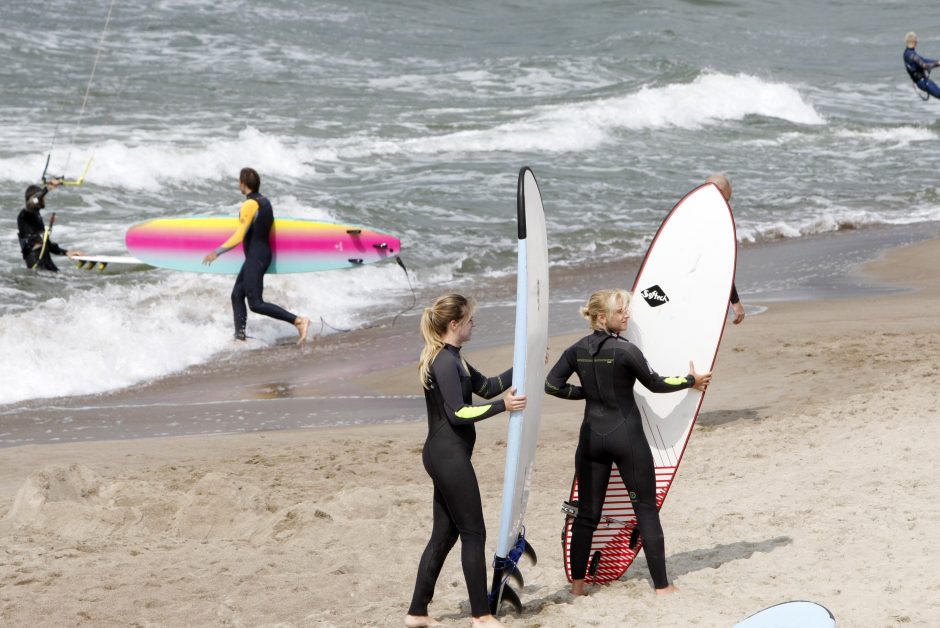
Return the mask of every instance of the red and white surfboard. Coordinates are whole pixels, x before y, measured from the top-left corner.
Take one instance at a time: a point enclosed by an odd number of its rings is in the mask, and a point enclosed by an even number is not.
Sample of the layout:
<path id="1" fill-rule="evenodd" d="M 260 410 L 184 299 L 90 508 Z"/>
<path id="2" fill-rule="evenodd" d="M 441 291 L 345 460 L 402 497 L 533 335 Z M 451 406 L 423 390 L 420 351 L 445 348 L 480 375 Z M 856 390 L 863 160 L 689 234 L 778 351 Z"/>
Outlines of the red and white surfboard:
<path id="1" fill-rule="evenodd" d="M 735 226 L 730 208 L 716 186 L 709 183 L 693 190 L 676 205 L 665 219 L 651 244 L 634 284 L 630 320 L 624 336 L 639 347 L 654 370 L 662 375 L 682 375 L 688 372 L 689 360 L 693 361 L 698 372 L 710 371 L 713 367 L 726 319 L 736 260 Z M 703 396 L 700 392 L 691 389 L 675 393 L 654 394 L 637 382 L 634 391 L 656 467 L 657 487 L 657 507 L 661 508 L 674 479 L 694 425 Z M 600 523 L 593 537 L 586 582 L 605 583 L 621 578 L 642 546 L 630 497 L 617 469 L 613 466 Z M 562 535 L 566 574 L 570 581 L 570 547 L 573 517 L 568 515 Z M 578 501 L 578 485 L 576 477 L 571 488 L 570 502 Z"/>

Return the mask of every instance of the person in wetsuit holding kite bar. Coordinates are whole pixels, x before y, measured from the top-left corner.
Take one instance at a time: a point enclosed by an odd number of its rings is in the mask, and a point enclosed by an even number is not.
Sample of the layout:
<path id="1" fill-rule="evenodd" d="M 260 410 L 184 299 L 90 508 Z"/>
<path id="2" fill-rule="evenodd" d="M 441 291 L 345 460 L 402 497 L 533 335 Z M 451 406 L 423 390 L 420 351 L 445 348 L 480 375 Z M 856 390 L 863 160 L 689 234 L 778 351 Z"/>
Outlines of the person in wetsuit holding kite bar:
<path id="1" fill-rule="evenodd" d="M 59 186 L 61 182 L 56 179 L 51 179 L 44 186 L 30 185 L 25 192 L 25 208 L 21 210 L 17 218 L 18 236 L 22 255 L 27 268 L 49 270 L 55 272 L 59 270 L 51 258 L 51 254 L 60 255 L 65 255 L 70 258 L 84 255 L 84 252 L 76 250 L 66 250 L 50 239 L 51 231 L 54 221 L 47 228 L 40 213 L 45 207 L 44 198 L 50 190 Z"/>
<path id="2" fill-rule="evenodd" d="M 242 168 L 239 178 L 239 188 L 247 198 L 240 208 L 238 228 L 233 235 L 216 249 L 205 256 L 203 263 L 209 265 L 221 255 L 242 243 L 245 255 L 245 260 L 235 282 L 231 296 L 235 328 L 235 339 L 246 340 L 247 311 L 245 305 L 246 300 L 251 311 L 293 324 L 297 328 L 299 336 L 298 344 L 303 344 L 306 339 L 310 322 L 308 318 L 295 315 L 277 305 L 263 301 L 263 279 L 272 259 L 270 235 L 274 222 L 273 211 L 270 201 L 259 193 L 261 176 L 252 168 Z"/>
<path id="3" fill-rule="evenodd" d="M 711 381 L 711 373 L 696 373 L 691 362 L 688 375 L 663 377 L 652 370 L 639 348 L 619 335 L 628 326 L 630 294 L 624 290 L 609 289 L 596 291 L 581 310 L 594 332 L 565 350 L 546 378 L 545 393 L 564 399 L 586 399 L 586 404 L 575 458 L 579 495 L 577 516 L 573 525 L 570 552 L 572 595 L 583 595 L 592 538 L 600 519 L 613 463 L 617 466 L 632 500 L 645 555 L 657 594 L 675 592 L 675 587 L 669 583 L 666 572 L 664 536 L 657 507 L 655 465 L 632 390 L 637 380 L 654 393 L 668 393 L 693 388 L 703 392 Z M 573 373 L 578 373 L 581 386 L 566 383 Z"/>
<path id="4" fill-rule="evenodd" d="M 920 90 L 933 97 L 940 98 L 940 86 L 929 79 L 929 73 L 931 69 L 940 65 L 940 61 L 924 58 L 915 51 L 918 41 L 916 33 L 910 31 L 905 38 L 906 46 L 903 56 L 906 71 L 913 82 Z"/>
<path id="5" fill-rule="evenodd" d="M 433 597 L 435 585 L 447 556 L 459 537 L 461 544 L 461 561 L 470 599 L 472 626 L 497 628 L 504 626 L 490 613 L 487 582 L 487 562 L 485 556 L 485 528 L 480 490 L 471 459 L 476 437 L 474 423 L 505 411 L 522 411 L 527 403 L 525 395 L 515 395 L 515 388 L 511 389 L 512 368 L 495 377 L 486 377 L 466 362 L 460 354 L 461 347 L 472 336 L 474 303 L 463 295 L 449 294 L 438 298 L 421 316 L 420 328 L 425 344 L 419 361 L 419 380 L 423 388 L 427 407 L 429 432 L 422 453 L 423 464 L 433 483 L 433 523 L 431 537 L 420 559 L 413 596 L 404 624 L 410 628 L 442 625 L 428 615 L 428 605 Z M 472 394 L 491 399 L 509 389 L 504 399 L 480 405 L 472 405 Z"/>

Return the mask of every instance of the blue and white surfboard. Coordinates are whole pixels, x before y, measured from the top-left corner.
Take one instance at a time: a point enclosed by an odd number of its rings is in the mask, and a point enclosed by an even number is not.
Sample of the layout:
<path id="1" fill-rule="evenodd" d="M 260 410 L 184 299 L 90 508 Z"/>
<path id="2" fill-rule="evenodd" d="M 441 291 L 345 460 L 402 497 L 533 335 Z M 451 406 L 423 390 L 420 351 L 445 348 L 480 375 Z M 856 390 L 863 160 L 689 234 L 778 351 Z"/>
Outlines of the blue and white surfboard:
<path id="1" fill-rule="evenodd" d="M 518 608 L 521 606 L 518 596 L 506 583 L 511 576 L 522 583 L 517 564 L 523 554 L 535 561 L 535 553 L 526 541 L 523 522 L 533 468 L 544 392 L 545 364 L 548 336 L 548 308 L 549 286 L 547 239 L 544 213 L 539 187 L 531 168 L 523 167 L 519 172 L 517 192 L 518 248 L 517 302 L 512 386 L 516 388 L 516 394 L 526 394 L 527 400 L 525 411 L 511 413 L 509 420 L 502 506 L 491 596 L 491 608 L 495 614 L 503 600 Z"/>

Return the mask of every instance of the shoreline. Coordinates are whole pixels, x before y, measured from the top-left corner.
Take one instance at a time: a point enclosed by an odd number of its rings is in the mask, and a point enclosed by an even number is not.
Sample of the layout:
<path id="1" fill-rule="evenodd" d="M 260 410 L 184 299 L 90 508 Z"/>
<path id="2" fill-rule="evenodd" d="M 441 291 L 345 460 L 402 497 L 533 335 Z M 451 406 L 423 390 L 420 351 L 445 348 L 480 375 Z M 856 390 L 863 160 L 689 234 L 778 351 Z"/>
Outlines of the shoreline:
<path id="1" fill-rule="evenodd" d="M 366 387 L 348 385 L 349 378 L 413 363 L 420 346 L 417 328 L 417 311 L 433 291 L 420 295 L 415 309 L 401 316 L 394 328 L 381 318 L 375 326 L 316 338 L 313 346 L 298 351 L 289 338 L 275 346 L 260 348 L 240 347 L 216 360 L 127 388 L 99 394 L 31 400 L 0 406 L 0 449 L 31 443 L 73 442 L 324 427 L 348 425 L 347 415 L 357 416 L 356 423 L 390 424 L 424 416 L 423 397 L 418 389 L 389 398 Z M 929 228 L 885 228 L 739 247 L 738 284 L 749 318 L 785 303 L 830 298 L 847 299 L 900 292 L 903 276 L 887 282 L 854 270 L 860 260 L 870 261 L 885 250 L 940 234 L 940 223 Z M 580 322 L 574 313 L 583 299 L 583 276 L 591 276 L 593 285 L 615 285 L 619 278 L 631 282 L 642 259 L 632 258 L 619 263 L 575 268 L 553 268 L 549 335 L 562 336 L 579 330 Z M 514 281 L 505 278 L 481 290 L 478 326 L 488 331 L 470 346 L 470 351 L 512 344 Z M 100 416 L 126 412 L 121 424 L 102 422 Z M 237 403 L 250 406 L 245 412 L 232 411 Z M 785 282 L 768 278 L 775 272 L 785 276 Z M 807 278 L 802 265 L 816 269 Z"/>
<path id="2" fill-rule="evenodd" d="M 912 290 L 857 298 L 782 303 L 726 331 L 711 385 L 677 479 L 662 510 L 669 574 L 681 593 L 661 601 L 653 594 L 643 558 L 619 581 L 577 600 L 569 597 L 558 547 L 582 404 L 547 398 L 526 518 L 529 539 L 539 554 L 539 565 L 523 565 L 525 613 L 503 619 L 515 627 L 601 625 L 680 625 L 729 626 L 757 610 L 788 599 L 811 599 L 831 609 L 840 625 L 932 625 L 940 616 L 940 591 L 925 544 L 935 546 L 940 486 L 909 472 L 935 459 L 934 445 L 940 437 L 940 391 L 935 386 L 940 333 L 940 239 L 888 251 L 863 271 L 889 283 L 903 280 Z M 398 624 L 408 605 L 414 570 L 430 526 L 431 486 L 419 460 L 426 429 L 423 419 L 399 424 L 21 446 L 3 449 L 0 473 L 0 616 L 9 625 L 187 625 L 381 626 Z M 491 552 L 498 518 L 506 435 L 504 415 L 479 423 L 474 461 L 481 487 Z M 417 387 L 411 365 L 386 365 L 325 383 L 307 383 L 311 390 L 350 387 L 380 395 L 406 394 Z M 467 625 L 468 607 L 458 551 L 452 551 L 441 574 L 432 611 L 447 627 Z M 512 346 L 468 347 L 468 359 L 483 372 L 494 372 L 511 362 Z M 552 360 L 579 332 L 552 336 Z"/>

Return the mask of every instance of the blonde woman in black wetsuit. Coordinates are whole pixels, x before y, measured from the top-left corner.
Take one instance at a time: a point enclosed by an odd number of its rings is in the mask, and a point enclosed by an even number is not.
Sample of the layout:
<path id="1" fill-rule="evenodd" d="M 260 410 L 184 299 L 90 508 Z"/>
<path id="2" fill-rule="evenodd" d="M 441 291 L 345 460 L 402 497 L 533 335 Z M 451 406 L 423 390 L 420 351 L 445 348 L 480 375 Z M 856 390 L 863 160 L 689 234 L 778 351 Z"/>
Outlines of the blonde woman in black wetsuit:
<path id="1" fill-rule="evenodd" d="M 240 208 L 238 228 L 230 238 L 216 249 L 205 256 L 203 263 L 209 265 L 221 255 L 242 243 L 246 259 L 238 275 L 231 295 L 235 328 L 235 339 L 246 340 L 247 311 L 245 305 L 246 300 L 251 311 L 293 324 L 297 328 L 299 336 L 298 345 L 305 342 L 310 322 L 308 318 L 295 315 L 277 305 L 263 301 L 263 278 L 271 262 L 270 232 L 274 222 L 273 211 L 270 201 L 259 193 L 260 175 L 253 168 L 243 168 L 240 173 L 239 188 L 247 198 Z"/>
<path id="2" fill-rule="evenodd" d="M 422 452 L 423 464 L 433 482 L 433 525 L 431 537 L 420 559 L 413 598 L 404 622 L 410 628 L 442 625 L 428 615 L 428 605 L 433 597 L 435 585 L 447 555 L 459 537 L 461 542 L 461 561 L 471 604 L 472 626 L 479 628 L 504 626 L 489 611 L 486 571 L 487 565 L 484 553 L 485 530 L 480 491 L 471 460 L 476 435 L 474 423 L 504 411 L 519 411 L 525 408 L 525 395 L 515 396 L 512 388 L 504 399 L 480 405 L 472 405 L 472 393 L 489 400 L 510 388 L 512 369 L 494 377 L 487 378 L 467 363 L 460 355 L 461 345 L 470 340 L 473 329 L 473 302 L 460 295 L 450 294 L 441 297 L 422 313 L 420 328 L 425 343 L 419 362 L 419 380 L 425 392 L 429 432 Z"/>
<path id="3" fill-rule="evenodd" d="M 665 393 L 692 388 L 704 391 L 711 379 L 711 373 L 697 374 L 691 362 L 689 374 L 664 378 L 651 369 L 639 348 L 618 335 L 626 328 L 629 317 L 629 293 L 623 290 L 602 290 L 594 293 L 581 311 L 594 331 L 565 350 L 546 378 L 545 392 L 566 399 L 586 399 L 586 404 L 575 459 L 579 490 L 579 508 L 573 527 L 570 551 L 573 595 L 584 595 L 584 582 L 593 534 L 600 519 L 612 464 L 616 464 L 633 503 L 645 555 L 657 594 L 675 591 L 666 576 L 664 537 L 656 504 L 656 485 L 654 461 L 643 428 L 633 392 L 634 383 L 638 380 L 652 392 Z M 575 386 L 566 382 L 574 372 L 578 374 L 581 385 Z"/>

